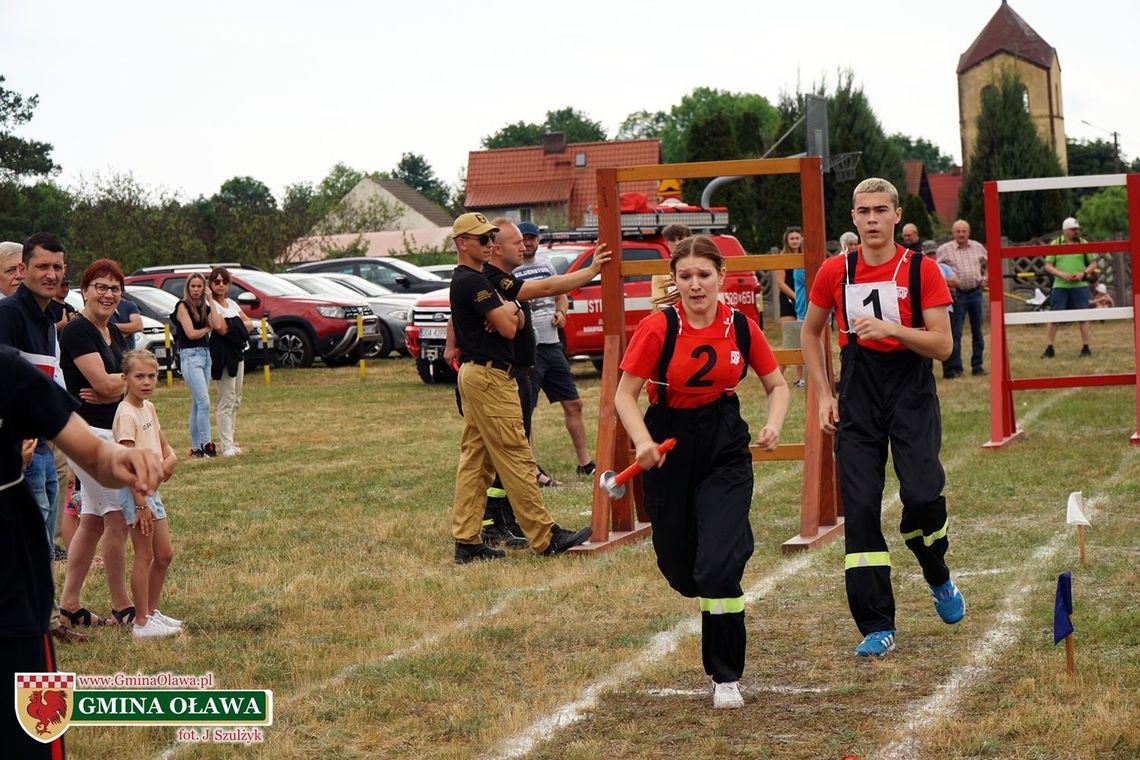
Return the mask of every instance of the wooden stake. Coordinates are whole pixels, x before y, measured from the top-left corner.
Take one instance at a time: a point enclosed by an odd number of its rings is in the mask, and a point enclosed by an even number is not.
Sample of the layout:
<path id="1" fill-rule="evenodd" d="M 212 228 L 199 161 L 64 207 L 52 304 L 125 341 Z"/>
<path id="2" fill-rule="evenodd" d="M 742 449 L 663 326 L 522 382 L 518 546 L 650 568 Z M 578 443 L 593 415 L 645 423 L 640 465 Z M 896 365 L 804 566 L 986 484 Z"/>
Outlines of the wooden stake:
<path id="1" fill-rule="evenodd" d="M 1071 634 L 1065 637 L 1065 641 L 1067 668 L 1069 675 L 1075 675 L 1075 663 L 1074 654 L 1073 635 Z"/>
<path id="2" fill-rule="evenodd" d="M 1082 566 L 1086 565 L 1085 530 L 1085 526 L 1080 524 L 1076 525 L 1077 531 L 1077 535 L 1079 548 L 1080 560 Z"/>

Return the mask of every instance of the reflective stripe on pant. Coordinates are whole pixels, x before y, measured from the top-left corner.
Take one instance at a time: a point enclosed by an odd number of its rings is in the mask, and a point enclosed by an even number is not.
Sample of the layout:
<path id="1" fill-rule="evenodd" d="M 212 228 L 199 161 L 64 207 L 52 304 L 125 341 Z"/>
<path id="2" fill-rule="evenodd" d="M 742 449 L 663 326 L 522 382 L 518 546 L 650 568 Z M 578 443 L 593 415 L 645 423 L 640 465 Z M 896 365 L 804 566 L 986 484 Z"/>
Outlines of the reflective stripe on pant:
<path id="1" fill-rule="evenodd" d="M 938 458 L 941 441 L 940 409 L 930 361 L 910 351 L 882 353 L 850 345 L 843 349 L 839 392 L 840 420 L 836 437 L 837 465 L 845 515 L 845 583 L 851 613 L 861 633 L 895 629 L 895 607 L 890 579 L 891 563 L 881 526 L 881 511 L 888 443 L 900 485 L 900 499 L 903 505 L 900 527 L 906 545 L 914 554 L 929 585 L 940 585 L 950 577 L 944 559 L 948 543 L 945 535 L 946 509 L 942 490 L 946 479 Z"/>
<path id="2" fill-rule="evenodd" d="M 535 462 L 524 432 L 517 384 L 505 371 L 465 362 L 460 368 L 458 386 L 464 413 L 464 425 L 460 445 L 461 451 L 457 470 L 452 530 L 456 541 L 463 543 L 480 543 L 483 516 L 492 475 L 497 472 L 511 501 L 519 524 L 534 551 L 541 552 L 549 546 L 553 521 L 545 507 L 534 476 Z"/>
<path id="3" fill-rule="evenodd" d="M 653 526 L 652 540 L 659 569 L 672 587 L 686 597 L 701 597 L 702 657 L 705 670 L 716 682 L 738 681 L 743 673 L 746 639 L 741 577 L 753 550 L 753 537 L 748 517 L 753 487 L 753 467 L 748 447 L 750 437 L 746 422 L 740 417 L 737 397 L 726 397 L 698 409 L 668 409 L 655 404 L 647 410 L 645 422 L 655 441 L 676 436 L 678 443 L 668 455 L 665 465 L 644 473 L 645 506 Z"/>

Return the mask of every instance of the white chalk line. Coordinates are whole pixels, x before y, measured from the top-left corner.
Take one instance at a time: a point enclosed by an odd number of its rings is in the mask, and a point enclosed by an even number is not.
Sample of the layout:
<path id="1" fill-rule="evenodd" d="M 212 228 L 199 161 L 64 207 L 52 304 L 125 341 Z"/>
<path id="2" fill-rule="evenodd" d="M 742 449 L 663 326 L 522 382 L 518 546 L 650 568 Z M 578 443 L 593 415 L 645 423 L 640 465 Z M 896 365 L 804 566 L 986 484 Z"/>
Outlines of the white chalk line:
<path id="1" fill-rule="evenodd" d="M 937 688 L 933 694 L 915 706 L 904 707 L 901 712 L 912 715 L 899 732 L 905 736 L 879 749 L 871 756 L 903 760 L 919 757 L 924 743 L 918 734 L 933 725 L 939 720 L 947 718 L 957 709 L 962 693 L 971 689 L 987 677 L 992 670 L 992 664 L 1003 652 L 1017 641 L 1016 628 L 1023 619 L 1023 613 L 1031 588 L 1028 584 L 1015 584 L 1007 594 L 995 625 L 983 638 L 980 646 L 972 650 L 972 655 L 967 663 L 954 672 L 948 681 Z M 1020 577 L 1030 577 L 1066 543 L 1071 540 L 1071 530 L 1062 530 L 1033 552 L 1031 559 L 1021 567 Z M 1131 453 L 1126 451 L 1117 470 L 1104 485 L 1118 481 L 1125 470 L 1124 464 Z M 1096 506 L 1102 499 L 1099 494 L 1085 503 L 1087 517 L 1096 515 Z"/>
<path id="2" fill-rule="evenodd" d="M 494 760 L 508 760 L 526 755 L 536 746 L 550 739 L 557 731 L 582 719 L 595 706 L 600 695 L 619 686 L 623 682 L 634 677 L 659 658 L 672 652 L 684 636 L 696 634 L 699 630 L 699 618 L 692 618 L 681 622 L 668 631 L 657 634 L 646 649 L 633 660 L 628 661 L 603 678 L 587 686 L 576 700 L 565 703 L 549 714 L 538 718 L 522 732 L 503 741 L 497 751 L 487 756 Z M 791 576 L 808 567 L 818 552 L 808 552 L 777 567 L 776 571 L 764 577 L 745 593 L 746 603 L 754 602 L 777 581 Z M 1052 396 L 1028 411 L 1023 417 L 1024 422 L 1033 422 L 1037 416 L 1076 391 L 1070 388 Z M 944 464 L 944 470 L 954 470 L 967 460 L 977 455 L 981 448 L 970 447 Z M 901 504 L 897 489 L 884 505 L 884 512 Z"/>
<path id="3" fill-rule="evenodd" d="M 608 675 L 587 686 L 576 700 L 562 704 L 551 713 L 539 718 L 521 733 L 504 741 L 497 752 L 489 756 L 498 760 L 521 757 L 554 735 L 557 731 L 582 719 L 597 703 L 599 697 L 640 674 L 674 651 L 683 639 L 697 634 L 700 629 L 700 616 L 692 616 L 681 621 L 668 630 L 655 635 L 648 646 L 642 652 L 618 666 Z M 779 583 L 797 573 L 812 563 L 817 554 L 804 553 L 778 565 L 776 569 L 756 582 L 745 594 L 746 602 L 769 592 Z"/>
<path id="4" fill-rule="evenodd" d="M 827 687 L 798 687 L 775 685 L 766 685 L 752 684 L 746 687 L 742 687 L 741 691 L 745 694 L 760 692 L 785 695 L 816 694 L 826 693 L 833 690 Z M 700 689 L 652 688 L 643 690 L 641 693 L 647 696 L 658 697 L 709 697 L 711 693 L 711 687 Z"/>

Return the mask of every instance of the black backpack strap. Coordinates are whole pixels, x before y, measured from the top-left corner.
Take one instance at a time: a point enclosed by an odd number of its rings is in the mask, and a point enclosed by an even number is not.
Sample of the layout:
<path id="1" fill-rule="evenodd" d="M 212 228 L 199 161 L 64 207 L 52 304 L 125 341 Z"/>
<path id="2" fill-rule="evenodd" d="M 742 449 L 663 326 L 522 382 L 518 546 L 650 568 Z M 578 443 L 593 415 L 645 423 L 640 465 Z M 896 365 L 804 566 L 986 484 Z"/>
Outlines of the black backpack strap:
<path id="1" fill-rule="evenodd" d="M 858 339 L 848 322 L 848 317 L 846 297 L 846 285 L 855 283 L 855 277 L 858 258 L 858 249 L 850 251 L 846 255 L 846 268 L 847 276 L 841 289 L 841 303 L 843 328 L 847 333 L 848 340 L 858 346 Z"/>
<path id="2" fill-rule="evenodd" d="M 733 309 L 733 323 L 734 327 L 736 344 L 741 354 L 743 361 L 743 366 L 740 377 L 741 382 L 746 376 L 748 371 L 751 342 L 751 335 L 748 323 L 748 317 L 741 312 Z"/>
<path id="3" fill-rule="evenodd" d="M 924 320 L 922 312 L 922 275 L 921 271 L 924 254 L 920 252 L 912 252 L 909 273 L 909 293 L 911 301 L 912 317 L 912 327 L 919 329 L 924 328 Z"/>
<path id="4" fill-rule="evenodd" d="M 667 398 L 667 370 L 675 352 L 676 340 L 679 329 L 679 318 L 675 306 L 669 305 L 662 310 L 666 320 L 666 329 L 658 364 L 657 377 L 658 386 L 657 403 L 666 406 Z"/>

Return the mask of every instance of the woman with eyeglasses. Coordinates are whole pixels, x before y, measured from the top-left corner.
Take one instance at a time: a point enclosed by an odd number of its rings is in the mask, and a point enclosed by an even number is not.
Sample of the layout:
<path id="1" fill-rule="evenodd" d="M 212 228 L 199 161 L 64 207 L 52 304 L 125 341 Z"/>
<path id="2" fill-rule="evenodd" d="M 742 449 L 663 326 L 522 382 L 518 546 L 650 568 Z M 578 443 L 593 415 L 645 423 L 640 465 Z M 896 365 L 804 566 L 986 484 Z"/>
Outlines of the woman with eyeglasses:
<path id="1" fill-rule="evenodd" d="M 236 413 L 241 403 L 244 372 L 244 355 L 253 325 L 249 317 L 244 314 L 236 301 L 227 297 L 231 279 L 228 270 L 223 267 L 216 267 L 209 273 L 209 289 L 210 301 L 209 322 L 212 329 L 210 348 L 212 367 L 212 377 L 216 381 L 217 401 L 216 417 L 223 456 L 234 456 L 242 453 L 242 449 L 235 444 L 234 433 Z"/>
<path id="2" fill-rule="evenodd" d="M 125 342 L 117 326 L 109 321 L 122 299 L 124 276 L 118 264 L 110 259 L 99 259 L 89 265 L 81 277 L 81 292 L 85 302 L 83 308 L 59 334 L 61 357 L 60 364 L 67 390 L 82 402 L 78 414 L 101 440 L 111 441 L 114 416 L 126 385 L 121 369 Z M 134 612 L 126 585 L 125 543 L 128 531 L 116 489 L 103 486 L 72 460 L 71 465 L 81 485 L 82 504 L 78 528 L 68 547 L 67 573 L 59 604 L 61 612 L 73 626 L 93 626 L 111 624 L 111 620 L 93 614 L 80 604 L 80 594 L 98 544 L 103 538 L 103 561 L 111 598 L 112 612 L 119 623 L 133 623 Z"/>
<path id="3" fill-rule="evenodd" d="M 211 436 L 210 415 L 209 383 L 211 375 L 211 357 L 209 347 L 211 331 L 209 318 L 210 308 L 207 296 L 207 278 L 201 273 L 193 273 L 186 279 L 182 298 L 175 307 L 176 332 L 176 346 L 178 353 L 180 370 L 191 393 L 191 405 L 189 417 L 189 428 L 192 458 L 215 457 L 217 452 Z"/>

